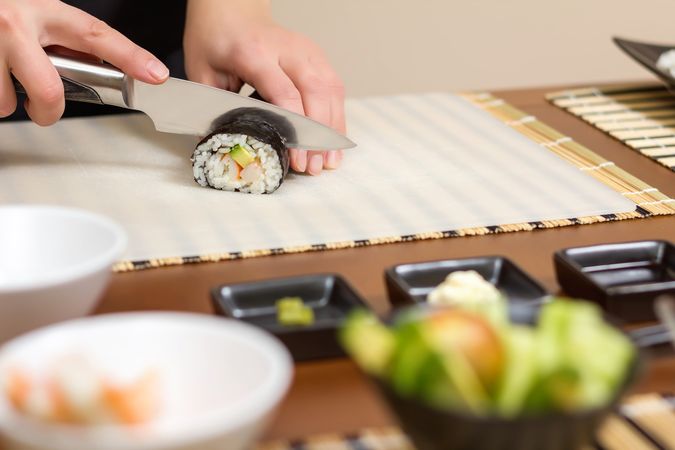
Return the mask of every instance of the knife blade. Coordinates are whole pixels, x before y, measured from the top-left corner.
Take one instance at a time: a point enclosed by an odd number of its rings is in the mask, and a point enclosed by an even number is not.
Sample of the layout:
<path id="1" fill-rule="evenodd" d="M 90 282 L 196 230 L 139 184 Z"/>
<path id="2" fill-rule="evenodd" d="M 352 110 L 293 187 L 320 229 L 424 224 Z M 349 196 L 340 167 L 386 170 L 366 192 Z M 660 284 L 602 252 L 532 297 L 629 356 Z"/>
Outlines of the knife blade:
<path id="1" fill-rule="evenodd" d="M 614 37 L 613 40 L 616 45 L 628 55 L 644 67 L 650 71 L 672 88 L 675 84 L 675 79 L 666 71 L 661 70 L 657 64 L 660 56 L 673 48 L 663 45 L 653 44 L 629 40 L 617 37 Z"/>
<path id="2" fill-rule="evenodd" d="M 62 78 L 66 100 L 112 105 L 142 112 L 149 116 L 158 131 L 172 133 L 204 136 L 210 133 L 224 117 L 233 117 L 240 113 L 256 115 L 275 125 L 288 147 L 304 149 L 330 150 L 347 149 L 357 146 L 350 139 L 327 126 L 306 117 L 262 101 L 220 89 L 172 77 L 160 85 L 151 85 L 132 78 L 109 64 L 84 61 L 64 56 L 48 53 L 49 58 Z M 26 93 L 20 83 L 14 78 L 15 91 Z"/>

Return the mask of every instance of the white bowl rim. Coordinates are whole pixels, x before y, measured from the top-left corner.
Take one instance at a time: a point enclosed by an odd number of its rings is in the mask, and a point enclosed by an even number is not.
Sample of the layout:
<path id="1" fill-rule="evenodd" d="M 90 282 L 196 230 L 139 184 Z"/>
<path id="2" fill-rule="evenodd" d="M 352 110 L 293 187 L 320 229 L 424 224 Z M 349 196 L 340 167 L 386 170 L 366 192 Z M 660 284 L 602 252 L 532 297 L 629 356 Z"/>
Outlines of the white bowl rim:
<path id="1" fill-rule="evenodd" d="M 0 215 L 5 211 L 27 211 L 39 213 L 55 214 L 78 219 L 83 219 L 100 227 L 112 233 L 114 240 L 113 245 L 105 251 L 75 264 L 70 265 L 51 274 L 35 280 L 23 281 L 12 281 L 0 283 L 0 293 L 14 293 L 24 291 L 31 291 L 49 288 L 68 283 L 106 268 L 116 261 L 123 253 L 127 244 L 127 235 L 123 228 L 111 219 L 102 215 L 81 209 L 61 206 L 36 204 L 9 204 L 0 206 Z"/>
<path id="2" fill-rule="evenodd" d="M 95 436 L 98 431 L 103 442 L 97 442 L 97 449 L 106 450 L 137 450 L 171 448 L 194 444 L 216 438 L 253 423 L 270 413 L 287 392 L 293 377 L 293 363 L 290 354 L 284 345 L 274 336 L 256 327 L 237 320 L 197 313 L 154 311 L 150 312 L 135 312 L 113 313 L 76 319 L 48 326 L 20 336 L 0 346 L 0 362 L 16 347 L 26 345 L 32 339 L 41 335 L 58 332 L 60 329 L 109 323 L 121 323 L 138 320 L 154 323 L 166 322 L 187 323 L 200 328 L 221 331 L 227 328 L 227 334 L 231 336 L 242 337 L 259 349 L 271 360 L 272 369 L 264 384 L 256 389 L 253 395 L 237 406 L 242 409 L 234 416 L 228 413 L 227 408 L 181 422 L 180 433 L 157 434 L 152 441 L 140 441 L 132 439 L 129 431 L 135 427 L 113 425 L 113 426 L 90 427 L 87 436 Z M 15 423 L 36 423 L 33 419 L 27 418 L 16 412 L 6 402 L 4 393 L 0 392 L 0 429 L 9 437 L 17 437 L 22 442 L 27 442 L 40 446 L 43 441 L 28 433 L 19 433 L 2 423 L 2 407 Z M 37 422 L 38 425 L 57 433 L 67 433 L 80 427 L 68 425 L 54 425 Z M 111 435 L 110 430 L 125 432 L 117 432 Z"/>

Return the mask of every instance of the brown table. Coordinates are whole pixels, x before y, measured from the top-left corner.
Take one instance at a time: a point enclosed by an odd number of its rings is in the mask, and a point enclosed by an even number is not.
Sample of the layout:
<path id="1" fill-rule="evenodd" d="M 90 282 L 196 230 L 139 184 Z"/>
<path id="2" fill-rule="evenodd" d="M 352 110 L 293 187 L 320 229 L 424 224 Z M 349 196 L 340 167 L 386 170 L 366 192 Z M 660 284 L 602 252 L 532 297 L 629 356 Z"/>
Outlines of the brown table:
<path id="1" fill-rule="evenodd" d="M 552 292 L 558 292 L 552 261 L 553 252 L 564 247 L 642 239 L 663 239 L 675 241 L 675 216 L 476 237 L 468 237 L 351 249 L 174 267 L 114 275 L 111 285 L 99 307 L 98 312 L 138 310 L 179 310 L 212 313 L 208 291 L 217 284 L 310 273 L 339 272 L 381 313 L 387 312 L 388 306 L 383 279 L 383 268 L 405 262 L 495 254 L 506 255 L 541 282 Z M 267 438 L 295 438 L 318 433 L 354 431 L 364 427 L 388 425 L 393 421 L 367 383 L 347 359 L 297 364 L 294 384 L 277 417 L 267 433 Z M 626 169 L 671 197 L 675 197 L 675 174 L 568 114 L 547 103 L 543 95 L 559 88 L 496 92 L 503 98 L 522 110 L 534 115 Z M 665 355 L 651 360 L 643 378 L 636 387 L 636 391 L 675 391 L 675 356 Z"/>

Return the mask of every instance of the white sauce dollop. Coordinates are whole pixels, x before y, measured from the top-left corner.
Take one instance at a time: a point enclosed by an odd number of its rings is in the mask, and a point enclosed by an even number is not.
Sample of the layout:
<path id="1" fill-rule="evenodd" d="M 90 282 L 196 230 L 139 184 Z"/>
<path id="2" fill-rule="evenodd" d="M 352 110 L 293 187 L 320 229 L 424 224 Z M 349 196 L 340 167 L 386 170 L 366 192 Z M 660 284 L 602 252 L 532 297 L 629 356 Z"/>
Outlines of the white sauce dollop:
<path id="1" fill-rule="evenodd" d="M 471 270 L 469 271 L 457 271 L 450 273 L 442 283 L 429 293 L 428 298 L 428 302 L 434 305 L 451 306 L 458 306 L 467 304 L 486 303 L 491 304 L 501 302 L 502 295 L 498 289 L 492 284 L 487 281 L 476 271 Z"/>

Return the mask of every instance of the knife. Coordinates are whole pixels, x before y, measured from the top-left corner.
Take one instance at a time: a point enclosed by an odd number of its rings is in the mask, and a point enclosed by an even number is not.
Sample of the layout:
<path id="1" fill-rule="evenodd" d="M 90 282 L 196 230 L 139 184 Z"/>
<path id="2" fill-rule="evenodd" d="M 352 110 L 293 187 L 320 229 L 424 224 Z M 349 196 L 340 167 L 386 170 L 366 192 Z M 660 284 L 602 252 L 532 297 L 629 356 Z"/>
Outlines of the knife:
<path id="1" fill-rule="evenodd" d="M 675 86 L 675 79 L 667 72 L 660 69 L 657 64 L 660 56 L 667 51 L 674 49 L 668 46 L 641 42 L 629 40 L 617 37 L 614 37 L 613 40 L 615 44 L 636 61 L 656 75 L 670 87 Z"/>
<path id="2" fill-rule="evenodd" d="M 239 113 L 257 115 L 275 125 L 288 147 L 304 149 L 333 150 L 353 148 L 356 144 L 330 127 L 303 116 L 265 102 L 220 89 L 176 78 L 170 78 L 161 85 L 152 85 L 132 78 L 113 66 L 105 63 L 87 62 L 69 57 L 48 53 L 49 58 L 61 77 L 64 85 L 65 98 L 69 100 L 115 106 L 143 112 L 150 117 L 158 131 L 172 133 L 205 136 L 211 132 L 224 117 L 232 118 Z M 23 86 L 13 77 L 16 92 L 25 93 Z"/>

